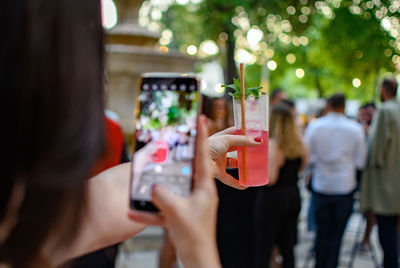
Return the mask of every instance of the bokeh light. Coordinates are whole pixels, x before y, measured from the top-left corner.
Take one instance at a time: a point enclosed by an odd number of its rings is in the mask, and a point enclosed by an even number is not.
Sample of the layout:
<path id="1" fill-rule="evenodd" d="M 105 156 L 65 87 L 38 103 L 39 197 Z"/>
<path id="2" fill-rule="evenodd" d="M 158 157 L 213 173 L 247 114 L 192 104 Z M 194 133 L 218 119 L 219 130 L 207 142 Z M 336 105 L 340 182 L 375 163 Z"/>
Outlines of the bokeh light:
<path id="1" fill-rule="evenodd" d="M 301 78 L 303 78 L 305 74 L 304 70 L 301 68 L 297 68 L 299 69 L 296 69 L 295 73 L 296 77 Z"/>
<path id="2" fill-rule="evenodd" d="M 172 31 L 168 29 L 167 29 L 162 32 L 161 37 L 159 41 L 161 45 L 167 45 L 172 41 L 173 35 Z"/>
<path id="3" fill-rule="evenodd" d="M 112 28 L 117 24 L 118 20 L 117 9 L 115 3 L 114 4 L 113 0 L 103 0 L 101 1 L 102 9 L 102 23 L 104 28 L 106 29 L 110 29 Z"/>
<path id="4" fill-rule="evenodd" d="M 187 52 L 189 55 L 196 55 L 197 51 L 197 47 L 193 45 L 190 45 L 189 47 L 188 45 Z"/>
<path id="5" fill-rule="evenodd" d="M 268 50 L 267 48 L 264 52 L 264 56 L 268 58 L 272 58 L 274 55 L 274 50 L 270 48 Z"/>
<path id="6" fill-rule="evenodd" d="M 219 49 L 217 45 L 214 41 L 210 40 L 204 40 L 200 45 L 200 51 L 204 54 L 206 54 L 203 56 L 209 56 L 216 55 L 219 51 Z"/>
<path id="7" fill-rule="evenodd" d="M 221 94 L 225 91 L 225 87 L 223 87 L 221 83 L 217 83 L 214 88 L 214 89 L 217 93 Z"/>
<path id="8" fill-rule="evenodd" d="M 354 78 L 352 82 L 353 86 L 357 88 L 360 87 L 361 83 L 361 80 L 357 78 Z"/>
<path id="9" fill-rule="evenodd" d="M 389 19 L 387 18 L 383 18 L 381 22 L 381 23 L 382 29 L 383 27 L 386 31 L 390 31 L 391 27 L 391 23 Z"/>
<path id="10" fill-rule="evenodd" d="M 268 69 L 272 71 L 276 70 L 277 66 L 277 64 L 274 60 L 270 60 L 269 62 L 268 60 L 267 67 Z"/>
<path id="11" fill-rule="evenodd" d="M 286 59 L 289 64 L 293 64 L 296 60 L 296 56 L 292 53 L 289 53 L 286 57 Z"/>
<path id="12" fill-rule="evenodd" d="M 162 53 L 168 53 L 169 52 L 169 48 L 166 46 L 160 46 L 159 51 Z"/>
<path id="13" fill-rule="evenodd" d="M 187 5 L 189 2 L 189 0 L 176 0 L 176 3 L 180 5 Z"/>
<path id="14" fill-rule="evenodd" d="M 287 8 L 287 12 L 289 15 L 293 15 L 297 12 L 296 11 L 295 7 L 291 6 L 290 6 L 288 7 Z"/>
<path id="15" fill-rule="evenodd" d="M 249 30 L 247 34 L 247 39 L 251 47 L 256 45 L 262 40 L 263 36 L 263 32 L 257 28 L 253 28 Z"/>
<path id="16" fill-rule="evenodd" d="M 240 48 L 240 49 L 237 50 L 235 54 L 235 61 L 241 63 L 250 64 L 254 64 L 256 61 L 257 60 L 256 56 L 245 49 Z"/>

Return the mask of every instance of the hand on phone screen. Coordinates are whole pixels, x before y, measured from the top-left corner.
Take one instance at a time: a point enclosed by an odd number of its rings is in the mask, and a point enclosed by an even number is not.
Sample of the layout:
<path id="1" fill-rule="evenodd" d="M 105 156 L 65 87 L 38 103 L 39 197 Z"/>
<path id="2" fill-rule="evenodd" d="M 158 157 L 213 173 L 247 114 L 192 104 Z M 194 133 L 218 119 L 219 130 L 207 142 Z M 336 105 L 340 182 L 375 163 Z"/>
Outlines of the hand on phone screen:
<path id="1" fill-rule="evenodd" d="M 158 149 L 156 143 L 157 142 L 149 142 L 143 147 L 139 150 L 135 152 L 134 157 L 133 167 L 134 173 L 137 176 L 141 176 L 142 173 L 145 166 L 148 161 L 148 159 L 153 159 L 154 154 L 156 154 Z"/>

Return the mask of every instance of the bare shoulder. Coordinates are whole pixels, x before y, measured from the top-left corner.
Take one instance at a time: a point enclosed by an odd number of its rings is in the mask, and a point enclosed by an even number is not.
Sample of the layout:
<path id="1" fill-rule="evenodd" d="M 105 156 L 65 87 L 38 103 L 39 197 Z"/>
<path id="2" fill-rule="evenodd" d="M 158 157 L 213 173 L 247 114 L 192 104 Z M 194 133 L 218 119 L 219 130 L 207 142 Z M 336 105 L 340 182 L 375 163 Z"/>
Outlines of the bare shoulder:
<path id="1" fill-rule="evenodd" d="M 270 138 L 269 141 L 269 148 L 272 149 L 279 149 L 278 143 L 276 139 L 272 138 Z"/>
<path id="2" fill-rule="evenodd" d="M 282 162 L 284 159 L 284 154 L 282 150 L 280 148 L 278 143 L 276 139 L 272 138 L 270 138 L 269 143 L 269 149 L 271 154 L 278 162 Z"/>

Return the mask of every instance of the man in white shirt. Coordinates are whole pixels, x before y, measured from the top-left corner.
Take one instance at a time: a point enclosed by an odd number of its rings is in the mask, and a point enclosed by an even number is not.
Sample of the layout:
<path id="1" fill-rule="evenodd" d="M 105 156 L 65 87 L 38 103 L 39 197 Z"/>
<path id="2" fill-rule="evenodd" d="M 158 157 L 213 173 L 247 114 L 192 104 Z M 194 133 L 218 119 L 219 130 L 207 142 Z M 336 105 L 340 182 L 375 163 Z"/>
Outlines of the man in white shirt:
<path id="1" fill-rule="evenodd" d="M 325 116 L 318 119 L 310 124 L 305 133 L 305 142 L 309 148 L 311 163 L 313 166 L 313 173 L 312 186 L 315 203 L 316 214 L 317 232 L 315 244 L 316 256 L 316 268 L 337 268 L 342 237 L 344 233 L 348 219 L 352 213 L 353 201 L 353 192 L 356 187 L 356 169 L 360 169 L 364 167 L 366 159 L 366 148 L 365 135 L 361 125 L 345 116 L 345 98 L 343 94 L 334 94 L 328 101 L 329 113 Z"/>

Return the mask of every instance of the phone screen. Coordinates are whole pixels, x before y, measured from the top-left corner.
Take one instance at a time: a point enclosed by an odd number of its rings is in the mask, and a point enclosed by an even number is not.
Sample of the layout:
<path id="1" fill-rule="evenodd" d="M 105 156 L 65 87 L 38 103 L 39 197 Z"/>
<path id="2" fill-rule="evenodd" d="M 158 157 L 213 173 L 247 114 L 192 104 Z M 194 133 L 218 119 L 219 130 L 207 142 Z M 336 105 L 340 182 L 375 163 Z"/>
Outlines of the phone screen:
<path id="1" fill-rule="evenodd" d="M 180 196 L 186 196 L 190 193 L 192 186 L 193 167 L 196 139 L 196 126 L 199 102 L 198 81 L 194 76 L 166 74 L 145 74 L 142 78 L 135 121 L 136 133 L 136 148 L 132 158 L 131 189 L 131 207 L 136 209 L 157 211 L 151 202 L 151 192 L 153 184 L 161 184 L 174 194 Z"/>

